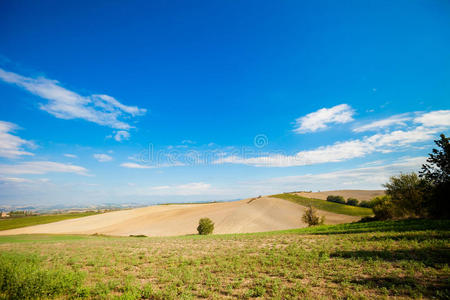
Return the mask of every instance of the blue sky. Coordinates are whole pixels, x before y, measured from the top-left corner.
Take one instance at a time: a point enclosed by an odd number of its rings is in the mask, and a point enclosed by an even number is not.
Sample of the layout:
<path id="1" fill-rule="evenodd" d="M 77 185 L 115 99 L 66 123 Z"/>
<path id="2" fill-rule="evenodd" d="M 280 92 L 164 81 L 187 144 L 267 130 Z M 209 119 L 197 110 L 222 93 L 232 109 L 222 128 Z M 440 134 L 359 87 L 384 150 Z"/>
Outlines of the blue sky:
<path id="1" fill-rule="evenodd" d="M 63 1 L 1 1 L 0 7 L 0 205 L 32 205 L 122 203 L 151 203 L 234 199 L 293 190 L 323 190 L 356 188 L 377 189 L 392 175 L 419 169 L 436 138 L 450 129 L 450 5 L 448 1 L 214 1 Z"/>

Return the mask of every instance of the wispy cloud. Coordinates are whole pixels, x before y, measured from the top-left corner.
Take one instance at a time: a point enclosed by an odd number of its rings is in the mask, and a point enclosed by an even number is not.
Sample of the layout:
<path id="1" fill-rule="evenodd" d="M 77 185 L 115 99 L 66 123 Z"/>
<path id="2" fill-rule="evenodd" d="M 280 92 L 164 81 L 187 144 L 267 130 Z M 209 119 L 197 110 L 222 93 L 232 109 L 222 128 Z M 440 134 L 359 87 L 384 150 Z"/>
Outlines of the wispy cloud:
<path id="1" fill-rule="evenodd" d="M 129 132 L 125 131 L 119 131 L 114 135 L 114 139 L 119 142 L 120 142 L 124 140 L 128 140 L 130 137 L 130 136 Z"/>
<path id="2" fill-rule="evenodd" d="M 31 142 L 23 139 L 19 137 L 12 134 L 11 133 L 18 129 L 18 125 L 8 122 L 0 121 L 0 157 L 15 158 L 26 155 L 33 155 L 33 154 L 22 149 L 27 146 L 32 146 L 35 145 Z"/>
<path id="3" fill-rule="evenodd" d="M 63 154 L 63 156 L 70 158 L 77 158 L 77 155 L 71 154 Z"/>
<path id="4" fill-rule="evenodd" d="M 160 168 L 175 167 L 184 166 L 187 164 L 177 161 L 172 161 L 174 162 L 157 163 L 152 165 L 135 163 L 131 162 L 127 163 L 123 163 L 119 165 L 122 167 L 136 169 L 149 169 Z"/>
<path id="5" fill-rule="evenodd" d="M 30 183 L 33 181 L 25 178 L 15 177 L 0 177 L 0 182 L 7 183 L 17 184 L 18 183 Z"/>
<path id="6" fill-rule="evenodd" d="M 130 163 L 123 163 L 119 165 L 122 167 L 136 169 L 148 169 L 153 167 L 151 166 L 149 166 L 141 164 L 129 162 Z"/>
<path id="7" fill-rule="evenodd" d="M 62 87 L 58 81 L 43 77 L 33 78 L 27 77 L 0 69 L 0 79 L 7 83 L 14 84 L 41 98 L 48 100 L 48 103 L 40 103 L 40 108 L 58 118 L 65 119 L 83 119 L 101 125 L 117 129 L 127 130 L 132 127 L 122 119 L 126 117 L 142 115 L 146 113 L 146 109 L 124 105 L 112 97 L 107 95 L 95 94 L 87 96 L 83 96 L 75 92 Z"/>
<path id="8" fill-rule="evenodd" d="M 187 139 L 185 140 L 184 140 L 180 143 L 185 144 L 195 144 L 195 142 L 191 140 Z"/>
<path id="9" fill-rule="evenodd" d="M 345 104 L 341 104 L 330 108 L 323 108 L 316 111 L 300 118 L 296 119 L 296 127 L 293 131 L 300 134 L 311 132 L 315 132 L 319 130 L 323 130 L 327 128 L 329 124 L 338 124 L 347 123 L 353 121 L 353 117 L 354 111 L 349 105 Z"/>
<path id="10" fill-rule="evenodd" d="M 445 117 L 450 115 L 450 111 L 440 111 L 427 113 L 413 120 L 422 124 L 408 130 L 398 130 L 382 134 L 377 134 L 359 139 L 350 140 L 336 143 L 331 145 L 322 146 L 312 150 L 301 151 L 293 155 L 286 155 L 278 154 L 253 157 L 226 156 L 215 161 L 216 164 L 227 163 L 242 164 L 259 167 L 281 167 L 300 166 L 331 162 L 338 162 L 361 157 L 377 152 L 382 153 L 387 153 L 404 149 L 417 143 L 429 141 L 436 137 L 437 133 L 450 126 L 449 120 Z"/>
<path id="11" fill-rule="evenodd" d="M 406 121 L 409 121 L 413 119 L 411 115 L 409 114 L 398 114 L 400 115 L 396 115 L 380 120 L 379 120 L 354 128 L 353 131 L 356 132 L 374 131 L 385 128 L 395 126 L 406 126 Z"/>
<path id="12" fill-rule="evenodd" d="M 206 195 L 217 194 L 218 190 L 214 189 L 210 184 L 202 182 L 195 182 L 191 183 L 176 185 L 165 185 L 149 187 L 133 189 L 133 193 L 135 193 L 138 195 L 168 195 L 181 196 L 202 195 Z"/>
<path id="13" fill-rule="evenodd" d="M 88 171 L 83 167 L 74 165 L 55 162 L 49 161 L 35 161 L 31 162 L 26 162 L 15 164 L 0 164 L 0 174 L 34 174 L 57 173 L 73 173 L 81 175 L 87 175 Z"/>
<path id="14" fill-rule="evenodd" d="M 110 156 L 106 154 L 94 154 L 93 156 L 97 161 L 102 162 L 107 162 L 112 160 L 113 158 Z"/>
<path id="15" fill-rule="evenodd" d="M 263 180 L 244 183 L 236 188 L 241 189 L 253 190 L 260 193 L 266 194 L 293 191 L 296 190 L 323 190 L 346 189 L 381 189 L 383 184 L 388 181 L 389 177 L 399 174 L 401 172 L 407 173 L 419 170 L 422 164 L 426 161 L 426 157 L 404 157 L 395 163 L 377 166 L 364 167 L 324 173 L 277 177 Z"/>

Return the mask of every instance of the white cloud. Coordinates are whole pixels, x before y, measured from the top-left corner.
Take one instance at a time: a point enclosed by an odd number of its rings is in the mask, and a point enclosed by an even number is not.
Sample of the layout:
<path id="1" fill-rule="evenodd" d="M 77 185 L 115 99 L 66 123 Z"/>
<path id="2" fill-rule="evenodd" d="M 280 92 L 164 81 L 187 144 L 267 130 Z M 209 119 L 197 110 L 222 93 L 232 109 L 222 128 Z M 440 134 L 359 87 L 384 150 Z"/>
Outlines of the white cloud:
<path id="1" fill-rule="evenodd" d="M 4 164 L 0 165 L 0 174 L 42 174 L 54 172 L 57 173 L 73 173 L 81 175 L 87 175 L 87 170 L 83 167 L 74 165 L 48 161 L 35 161 L 31 162 L 25 162 L 17 164 Z"/>
<path id="2" fill-rule="evenodd" d="M 398 114 L 400 115 L 395 115 L 381 120 L 375 121 L 370 123 L 353 129 L 354 132 L 359 132 L 372 131 L 384 128 L 390 127 L 395 125 L 398 126 L 406 126 L 406 121 L 408 121 L 412 120 L 412 117 L 407 114 Z"/>
<path id="3" fill-rule="evenodd" d="M 71 154 L 63 154 L 63 156 L 70 158 L 77 158 L 77 155 Z"/>
<path id="4" fill-rule="evenodd" d="M 112 157 L 106 154 L 94 154 L 93 157 L 100 162 L 107 162 L 112 160 Z"/>
<path id="5" fill-rule="evenodd" d="M 33 78 L 27 77 L 0 69 L 0 79 L 8 83 L 14 84 L 41 98 L 48 100 L 48 103 L 40 103 L 40 108 L 58 118 L 65 119 L 83 119 L 101 125 L 113 128 L 126 130 L 132 127 L 128 124 L 120 119 L 129 115 L 134 116 L 146 114 L 146 109 L 142 109 L 135 106 L 127 106 L 122 104 L 111 96 L 105 95 L 95 95 L 84 96 L 62 87 L 58 81 L 49 79 L 43 77 Z"/>
<path id="6" fill-rule="evenodd" d="M 129 163 L 123 163 L 120 165 L 121 167 L 137 169 L 148 169 L 153 167 L 145 165 L 144 165 L 136 163 L 131 163 L 131 162 Z"/>
<path id="7" fill-rule="evenodd" d="M 386 183 L 391 176 L 397 175 L 401 172 L 405 173 L 416 172 L 420 169 L 422 164 L 426 162 L 426 157 L 406 157 L 399 160 L 395 163 L 378 166 L 364 167 L 325 173 L 278 177 L 257 181 L 244 183 L 238 189 L 248 190 L 252 190 L 259 193 L 266 194 L 294 191 L 295 190 L 325 190 L 348 189 L 382 189 L 382 184 Z"/>
<path id="8" fill-rule="evenodd" d="M 122 163 L 120 166 L 127 168 L 142 169 L 160 168 L 173 167 L 185 166 L 186 164 L 183 163 L 178 161 L 173 161 L 175 162 L 164 163 L 160 163 L 153 165 L 148 165 L 135 163 L 129 162 L 131 163 Z"/>
<path id="9" fill-rule="evenodd" d="M 130 137 L 130 136 L 129 132 L 125 131 L 119 131 L 115 134 L 114 139 L 119 142 L 120 142 L 124 140 L 128 140 Z"/>
<path id="10" fill-rule="evenodd" d="M 191 183 L 177 185 L 166 185 L 149 187 L 133 190 L 133 192 L 139 195 L 168 195 L 181 196 L 202 195 L 206 195 L 215 194 L 219 191 L 213 188 L 212 188 L 211 184 L 206 183 L 202 182 L 195 182 Z"/>
<path id="11" fill-rule="evenodd" d="M 25 146 L 33 146 L 34 144 L 10 133 L 14 132 L 19 127 L 11 122 L 0 121 L 0 157 L 12 158 L 16 158 L 24 155 L 28 155 L 32 156 L 33 154 L 22 149 Z"/>
<path id="12" fill-rule="evenodd" d="M 19 183 L 28 183 L 32 182 L 31 180 L 23 178 L 15 177 L 0 177 L 0 182 L 7 183 L 14 183 L 12 184 Z"/>
<path id="13" fill-rule="evenodd" d="M 328 128 L 328 124 L 338 124 L 347 123 L 353 121 L 354 110 L 350 106 L 346 104 L 342 104 L 329 108 L 322 108 L 317 111 L 296 119 L 296 127 L 293 131 L 300 134 L 310 132 L 314 132 Z"/>
<path id="14" fill-rule="evenodd" d="M 185 140 L 184 140 L 180 143 L 185 144 L 195 144 L 195 142 L 191 140 L 187 139 Z"/>
<path id="15" fill-rule="evenodd" d="M 312 150 L 301 151 L 293 155 L 285 155 L 281 154 L 252 157 L 227 156 L 216 160 L 214 163 L 218 164 L 225 163 L 242 164 L 259 167 L 281 167 L 300 166 L 331 162 L 338 162 L 361 157 L 377 152 L 382 153 L 387 153 L 405 149 L 412 146 L 417 143 L 429 141 L 433 139 L 441 130 L 450 127 L 449 120 L 445 118 L 449 111 L 438 111 L 428 113 L 416 118 L 414 121 L 422 124 L 408 130 L 398 130 L 382 134 L 377 134 L 359 139 L 340 142 L 330 145 L 322 146 Z"/>
<path id="16" fill-rule="evenodd" d="M 414 122 L 423 124 L 423 126 L 432 127 L 446 127 L 450 126 L 450 110 L 440 110 L 438 111 L 434 111 L 427 113 L 422 114 L 422 115 L 415 118 Z"/>

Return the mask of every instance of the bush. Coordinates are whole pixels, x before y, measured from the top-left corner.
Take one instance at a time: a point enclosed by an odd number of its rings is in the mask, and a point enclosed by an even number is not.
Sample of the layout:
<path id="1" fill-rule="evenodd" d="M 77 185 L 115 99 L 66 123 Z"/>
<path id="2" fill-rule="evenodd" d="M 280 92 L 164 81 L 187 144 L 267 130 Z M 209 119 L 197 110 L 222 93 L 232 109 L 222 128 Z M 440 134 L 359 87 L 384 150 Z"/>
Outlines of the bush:
<path id="1" fill-rule="evenodd" d="M 345 199 L 341 196 L 330 195 L 327 197 L 327 201 L 343 204 L 347 204 L 346 203 Z"/>
<path id="2" fill-rule="evenodd" d="M 361 207 L 368 208 L 373 208 L 373 206 L 374 206 L 372 201 L 370 200 L 368 201 L 360 201 L 362 202 L 358 205 Z"/>
<path id="3" fill-rule="evenodd" d="M 325 216 L 323 216 L 320 218 L 317 214 L 316 210 L 311 206 L 309 206 L 302 217 L 302 220 L 310 226 L 321 225 L 323 224 L 325 220 Z"/>
<path id="4" fill-rule="evenodd" d="M 392 201 L 390 196 L 386 195 L 382 196 L 378 196 L 371 200 L 371 201 L 373 205 L 372 209 L 374 213 L 377 220 L 384 220 L 393 219 L 398 216 L 399 216 L 399 213 L 397 209 Z"/>
<path id="5" fill-rule="evenodd" d="M 354 206 L 358 206 L 359 202 L 359 200 L 355 198 L 348 198 L 346 204 L 349 205 Z"/>
<path id="6" fill-rule="evenodd" d="M 211 219 L 207 218 L 201 218 L 198 225 L 197 230 L 200 235 L 205 235 L 212 234 L 214 229 L 214 224 Z"/>

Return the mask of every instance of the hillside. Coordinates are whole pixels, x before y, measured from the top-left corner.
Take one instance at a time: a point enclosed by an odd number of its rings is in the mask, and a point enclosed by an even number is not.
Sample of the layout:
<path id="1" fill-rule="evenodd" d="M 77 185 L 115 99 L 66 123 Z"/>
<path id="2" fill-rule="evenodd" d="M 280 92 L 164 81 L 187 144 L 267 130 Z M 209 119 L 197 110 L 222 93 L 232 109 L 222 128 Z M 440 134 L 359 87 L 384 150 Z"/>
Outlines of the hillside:
<path id="1" fill-rule="evenodd" d="M 270 197 L 257 198 L 231 202 L 200 204 L 170 205 L 153 206 L 135 209 L 119 211 L 47 224 L 9 230 L 0 231 L 0 235 L 45 233 L 52 234 L 101 234 L 123 236 L 136 235 L 159 236 L 169 236 L 195 234 L 199 219 L 203 217 L 210 217 L 215 223 L 215 233 L 248 233 L 298 228 L 307 226 L 300 219 L 306 207 L 292 202 Z M 326 224 L 336 224 L 357 221 L 359 217 L 318 210 L 318 214 L 326 216 Z"/>
<path id="2" fill-rule="evenodd" d="M 365 201 L 370 200 L 374 197 L 384 195 L 384 190 L 334 190 L 332 191 L 310 192 L 296 192 L 295 194 L 299 195 L 304 197 L 317 199 L 326 200 L 327 196 L 332 195 L 341 196 L 345 198 L 345 199 L 350 198 L 355 198 L 361 201 Z"/>

